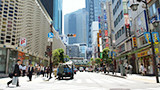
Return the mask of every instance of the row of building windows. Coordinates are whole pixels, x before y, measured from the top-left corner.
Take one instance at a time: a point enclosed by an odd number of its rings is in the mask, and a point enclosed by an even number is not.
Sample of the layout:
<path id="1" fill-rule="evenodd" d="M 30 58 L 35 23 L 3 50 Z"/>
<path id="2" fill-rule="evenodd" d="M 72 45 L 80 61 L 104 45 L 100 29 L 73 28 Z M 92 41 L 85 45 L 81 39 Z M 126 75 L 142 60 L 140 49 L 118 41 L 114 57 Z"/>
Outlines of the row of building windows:
<path id="1" fill-rule="evenodd" d="M 115 38 L 116 40 L 125 33 L 125 30 L 124 26 L 115 34 Z"/>
<path id="2" fill-rule="evenodd" d="M 113 10 L 113 15 L 115 15 L 115 13 L 116 13 L 118 9 L 121 4 L 121 2 L 123 1 L 119 0 L 118 1 Z"/>
<path id="3" fill-rule="evenodd" d="M 123 17 L 124 16 L 123 13 L 123 9 L 120 14 L 118 16 L 114 22 L 114 27 L 116 27 Z"/>

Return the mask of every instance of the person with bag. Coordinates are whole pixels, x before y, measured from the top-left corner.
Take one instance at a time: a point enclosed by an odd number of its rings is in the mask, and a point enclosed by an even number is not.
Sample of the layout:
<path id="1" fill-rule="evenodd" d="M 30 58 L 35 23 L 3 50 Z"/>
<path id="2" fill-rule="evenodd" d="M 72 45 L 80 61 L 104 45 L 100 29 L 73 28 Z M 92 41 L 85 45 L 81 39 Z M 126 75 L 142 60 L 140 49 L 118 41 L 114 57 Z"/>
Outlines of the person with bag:
<path id="1" fill-rule="evenodd" d="M 30 66 L 28 69 L 28 75 L 27 76 L 29 77 L 29 81 L 32 81 L 32 77 L 34 70 L 33 66 L 32 65 L 31 63 Z"/>
<path id="2" fill-rule="evenodd" d="M 19 66 L 21 62 L 20 60 L 17 60 L 17 64 L 15 64 L 15 66 L 12 76 L 11 75 L 9 76 L 13 79 L 12 80 L 7 83 L 8 88 L 11 83 L 13 84 L 11 85 L 16 85 L 18 88 L 19 84 L 19 79 L 17 78 L 21 75 L 20 71 Z M 13 78 L 12 77 L 13 75 Z"/>

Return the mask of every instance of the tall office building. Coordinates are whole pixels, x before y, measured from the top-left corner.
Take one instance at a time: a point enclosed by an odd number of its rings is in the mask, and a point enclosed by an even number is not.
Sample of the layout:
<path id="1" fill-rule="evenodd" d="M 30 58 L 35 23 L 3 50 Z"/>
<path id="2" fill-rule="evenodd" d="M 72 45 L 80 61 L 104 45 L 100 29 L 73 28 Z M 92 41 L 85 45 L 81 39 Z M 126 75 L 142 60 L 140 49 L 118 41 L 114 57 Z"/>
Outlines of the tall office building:
<path id="1" fill-rule="evenodd" d="M 59 32 L 59 35 L 63 34 L 62 33 L 62 8 L 63 0 L 41 0 L 41 2 L 50 16 L 53 21 L 53 25 L 56 31 Z"/>
<path id="2" fill-rule="evenodd" d="M 105 2 L 107 0 L 86 0 L 86 7 L 87 15 L 89 16 L 86 17 L 87 21 L 87 31 L 88 29 L 87 33 L 88 31 L 87 36 L 88 40 L 87 41 L 88 47 L 92 47 L 91 31 L 91 26 L 93 21 L 98 21 L 98 16 L 101 15 L 101 2 Z"/>
<path id="3" fill-rule="evenodd" d="M 85 43 L 87 42 L 86 23 L 86 12 L 85 8 L 81 9 L 80 9 L 76 11 L 71 13 L 64 16 L 64 31 L 65 35 L 70 34 L 76 34 L 76 37 L 70 37 L 68 42 L 70 42 L 67 44 L 81 43 Z"/>
<path id="4" fill-rule="evenodd" d="M 23 62 L 23 64 L 27 65 L 32 62 L 34 62 L 32 64 L 38 63 L 41 64 L 48 64 L 48 59 L 44 54 L 46 50 L 46 47 L 48 44 L 47 38 L 48 39 L 47 35 L 50 31 L 50 23 L 51 19 L 47 12 L 43 7 L 41 3 L 39 3 L 39 0 L 1 0 L 0 5 L 0 64 L 1 68 L 0 69 L 0 73 L 11 73 L 13 70 L 13 64 L 14 66 L 16 60 L 19 59 Z M 53 43 L 53 49 L 60 48 L 66 49 L 65 48 L 65 47 L 61 40 L 58 37 L 58 36 L 57 32 L 56 32 L 53 27 L 53 32 L 56 38 L 52 40 L 56 43 Z"/>
<path id="5" fill-rule="evenodd" d="M 53 0 L 40 0 L 43 5 L 51 18 L 53 21 Z"/>

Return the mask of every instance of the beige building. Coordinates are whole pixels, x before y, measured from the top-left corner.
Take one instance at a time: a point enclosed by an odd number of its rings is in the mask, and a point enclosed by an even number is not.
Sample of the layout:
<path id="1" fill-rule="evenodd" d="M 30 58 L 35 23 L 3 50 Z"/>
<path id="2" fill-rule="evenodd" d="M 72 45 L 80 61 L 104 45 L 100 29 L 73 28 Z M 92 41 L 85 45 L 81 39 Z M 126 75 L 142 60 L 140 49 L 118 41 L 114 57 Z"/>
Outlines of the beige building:
<path id="1" fill-rule="evenodd" d="M 16 59 L 21 59 L 26 65 L 32 62 L 33 64 L 38 63 L 43 64 L 47 64 L 47 60 L 49 60 L 50 59 L 46 58 L 44 54 L 46 50 L 46 46 L 49 45 L 48 40 L 48 34 L 50 31 L 50 24 L 51 20 L 48 14 L 42 6 L 37 0 L 1 0 L 0 3 L 0 64 L 3 68 L 0 68 L 0 73 L 7 73 L 12 71 L 12 64 L 14 64 Z M 53 49 L 59 48 L 63 48 L 65 52 L 65 46 L 59 37 L 58 32 L 56 32 L 53 27 L 54 38 L 53 41 Z M 20 40 L 24 39 L 23 40 L 25 41 L 20 44 Z"/>

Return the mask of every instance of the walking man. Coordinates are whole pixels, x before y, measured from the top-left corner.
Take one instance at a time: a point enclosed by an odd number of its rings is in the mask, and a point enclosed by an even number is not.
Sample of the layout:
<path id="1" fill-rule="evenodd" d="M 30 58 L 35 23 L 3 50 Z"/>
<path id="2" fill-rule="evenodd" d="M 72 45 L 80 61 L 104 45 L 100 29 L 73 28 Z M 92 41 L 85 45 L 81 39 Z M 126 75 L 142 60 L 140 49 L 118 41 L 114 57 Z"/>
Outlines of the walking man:
<path id="1" fill-rule="evenodd" d="M 28 69 L 28 73 L 29 81 L 32 81 L 32 75 L 34 71 L 34 69 L 31 63 L 30 66 Z"/>
<path id="2" fill-rule="evenodd" d="M 26 66 L 24 65 L 22 65 L 22 69 L 23 75 L 22 75 L 24 78 L 26 71 Z"/>
<path id="3" fill-rule="evenodd" d="M 15 67 L 13 73 L 13 77 L 16 77 L 17 78 L 17 82 L 16 86 L 19 87 L 19 81 L 18 77 L 19 77 L 21 73 L 20 72 L 19 66 L 21 63 L 21 61 L 19 60 L 17 60 L 17 64 L 16 62 Z M 7 84 L 9 88 L 9 84 L 11 84 L 13 80 L 9 81 Z"/>

